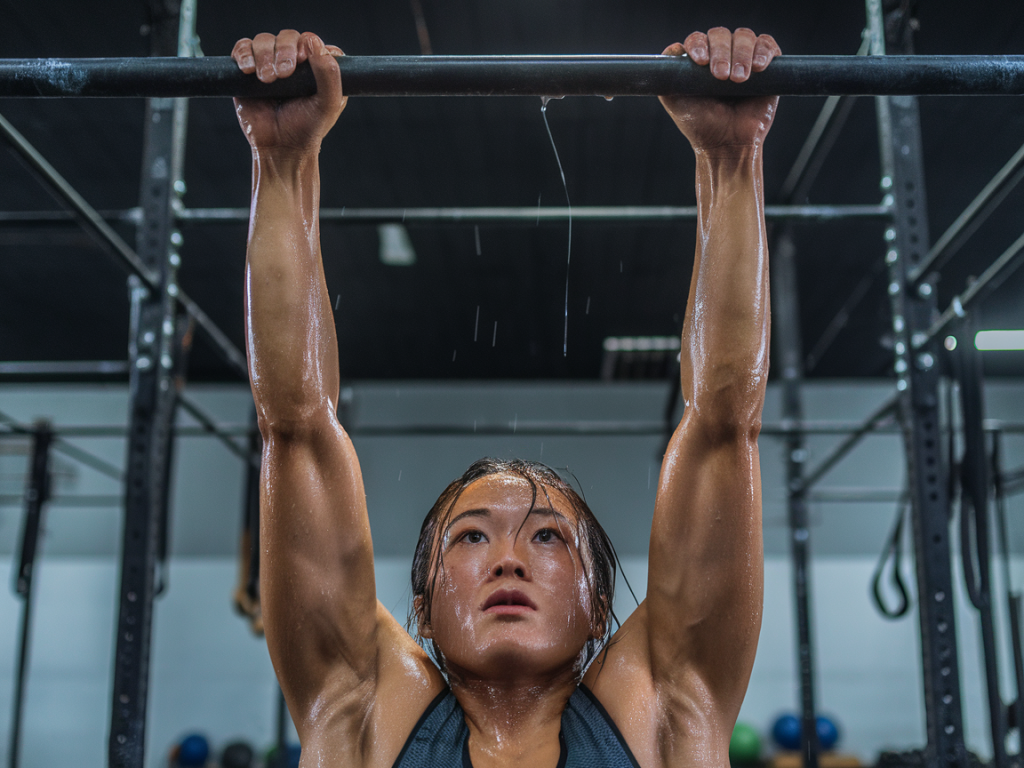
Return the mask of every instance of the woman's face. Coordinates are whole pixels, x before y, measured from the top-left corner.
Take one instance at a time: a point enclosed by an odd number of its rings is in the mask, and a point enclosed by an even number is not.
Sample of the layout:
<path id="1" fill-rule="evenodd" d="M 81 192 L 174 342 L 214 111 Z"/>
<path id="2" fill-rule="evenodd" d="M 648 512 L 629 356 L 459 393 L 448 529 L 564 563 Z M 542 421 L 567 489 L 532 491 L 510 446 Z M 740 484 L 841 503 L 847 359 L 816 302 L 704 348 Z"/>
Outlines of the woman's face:
<path id="1" fill-rule="evenodd" d="M 539 485 L 535 502 L 530 482 L 513 474 L 494 474 L 475 481 L 464 490 L 439 535 L 440 557 L 432 599 L 430 626 L 421 622 L 420 633 L 436 642 L 452 675 L 498 680 L 512 676 L 551 675 L 572 668 L 587 640 L 595 633 L 591 625 L 590 592 L 579 551 L 576 516 L 562 493 Z"/>

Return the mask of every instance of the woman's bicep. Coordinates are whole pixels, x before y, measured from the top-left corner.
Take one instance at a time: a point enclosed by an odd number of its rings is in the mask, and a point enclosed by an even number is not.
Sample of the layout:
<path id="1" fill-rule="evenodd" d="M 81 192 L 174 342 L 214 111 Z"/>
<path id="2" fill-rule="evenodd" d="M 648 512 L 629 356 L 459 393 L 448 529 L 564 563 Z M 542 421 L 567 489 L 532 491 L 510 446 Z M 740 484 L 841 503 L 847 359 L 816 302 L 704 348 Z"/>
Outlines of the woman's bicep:
<path id="1" fill-rule="evenodd" d="M 376 601 L 372 545 L 361 474 L 356 454 L 347 436 L 333 417 L 318 429 L 265 435 L 261 489 L 261 600 L 268 645 L 279 679 L 291 706 L 302 708 L 316 701 L 329 678 L 335 686 L 358 688 L 372 675 L 375 656 Z"/>
<path id="2" fill-rule="evenodd" d="M 763 597 L 763 541 L 761 515 L 760 476 L 756 436 L 741 433 L 724 439 L 718 434 L 710 435 L 699 425 L 684 419 L 672 440 L 663 465 L 652 530 L 647 599 L 652 672 L 655 679 L 699 679 L 715 697 L 730 701 L 745 691 L 759 635 Z"/>

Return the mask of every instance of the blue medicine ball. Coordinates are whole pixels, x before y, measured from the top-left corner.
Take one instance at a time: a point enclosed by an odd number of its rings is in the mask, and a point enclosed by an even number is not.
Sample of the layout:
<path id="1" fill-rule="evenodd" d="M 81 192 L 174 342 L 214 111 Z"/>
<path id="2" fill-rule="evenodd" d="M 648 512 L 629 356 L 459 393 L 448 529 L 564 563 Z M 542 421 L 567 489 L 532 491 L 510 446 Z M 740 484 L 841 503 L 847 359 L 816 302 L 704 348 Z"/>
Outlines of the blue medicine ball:
<path id="1" fill-rule="evenodd" d="M 210 751 L 207 738 L 200 734 L 190 734 L 182 740 L 179 747 L 178 762 L 180 766 L 190 768 L 204 766 L 208 759 Z"/>
<path id="2" fill-rule="evenodd" d="M 837 725 L 827 717 L 819 716 L 816 720 L 816 728 L 820 745 L 823 750 L 830 750 L 836 745 L 839 739 L 839 731 Z"/>
<path id="3" fill-rule="evenodd" d="M 787 713 L 778 717 L 774 723 L 771 731 L 773 739 L 779 747 L 788 750 L 799 750 L 801 746 L 801 723 L 799 718 L 795 714 Z"/>

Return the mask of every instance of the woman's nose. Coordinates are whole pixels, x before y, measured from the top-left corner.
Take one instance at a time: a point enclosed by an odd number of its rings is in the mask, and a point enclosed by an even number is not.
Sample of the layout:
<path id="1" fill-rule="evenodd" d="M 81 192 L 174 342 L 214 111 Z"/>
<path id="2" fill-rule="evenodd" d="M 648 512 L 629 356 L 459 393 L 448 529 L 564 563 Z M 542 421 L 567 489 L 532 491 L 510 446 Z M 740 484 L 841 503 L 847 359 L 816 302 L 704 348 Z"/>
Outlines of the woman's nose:
<path id="1" fill-rule="evenodd" d="M 498 577 L 511 575 L 521 579 L 528 579 L 528 568 L 526 562 L 520 557 L 514 542 L 503 547 L 501 551 L 497 553 L 497 556 L 490 569 L 493 577 Z"/>

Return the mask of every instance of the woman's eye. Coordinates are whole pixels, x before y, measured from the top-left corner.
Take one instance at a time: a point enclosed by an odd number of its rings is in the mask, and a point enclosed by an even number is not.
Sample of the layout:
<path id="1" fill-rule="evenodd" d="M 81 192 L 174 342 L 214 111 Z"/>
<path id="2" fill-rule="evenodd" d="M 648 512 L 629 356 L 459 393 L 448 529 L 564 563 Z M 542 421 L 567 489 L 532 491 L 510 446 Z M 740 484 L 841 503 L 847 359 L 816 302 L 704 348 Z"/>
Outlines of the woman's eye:
<path id="1" fill-rule="evenodd" d="M 481 543 L 484 539 L 484 535 L 479 531 L 470 531 L 463 535 L 462 539 L 468 543 L 474 544 Z"/>
<path id="2" fill-rule="evenodd" d="M 535 538 L 542 543 L 548 543 L 557 539 L 557 534 L 553 529 L 547 528 L 546 529 L 542 529 L 535 534 Z"/>

